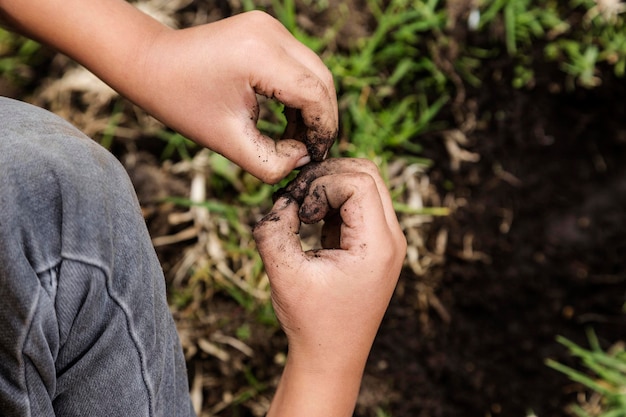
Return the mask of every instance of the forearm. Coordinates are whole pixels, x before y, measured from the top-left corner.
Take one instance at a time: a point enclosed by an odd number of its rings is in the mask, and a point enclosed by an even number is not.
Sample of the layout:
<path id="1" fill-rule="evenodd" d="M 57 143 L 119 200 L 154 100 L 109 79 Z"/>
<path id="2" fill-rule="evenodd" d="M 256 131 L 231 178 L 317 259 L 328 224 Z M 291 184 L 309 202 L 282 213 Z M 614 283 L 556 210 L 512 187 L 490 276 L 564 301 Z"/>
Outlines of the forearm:
<path id="1" fill-rule="evenodd" d="M 321 60 L 309 49 L 295 39 L 280 22 L 263 12 L 247 12 L 213 23 L 180 30 L 173 30 L 144 14 L 124 0 L 0 0 L 0 17 L 17 31 L 50 45 L 81 63 L 117 91 L 171 128 L 190 139 L 223 155 L 266 183 L 276 183 L 297 167 L 302 166 L 312 159 L 321 160 L 334 141 L 337 131 L 337 104 L 332 76 Z M 294 114 L 301 115 L 287 121 L 289 135 L 277 141 L 262 134 L 257 128 L 259 113 L 257 94 L 275 98 Z"/>
<path id="2" fill-rule="evenodd" d="M 74 59 L 89 69 L 119 92 L 133 99 L 139 97 L 136 81 L 147 75 L 143 71 L 143 53 L 160 33 L 169 29 L 123 0 L 0 0 L 0 11 L 2 18 L 9 26 L 25 35 L 51 46 Z"/>

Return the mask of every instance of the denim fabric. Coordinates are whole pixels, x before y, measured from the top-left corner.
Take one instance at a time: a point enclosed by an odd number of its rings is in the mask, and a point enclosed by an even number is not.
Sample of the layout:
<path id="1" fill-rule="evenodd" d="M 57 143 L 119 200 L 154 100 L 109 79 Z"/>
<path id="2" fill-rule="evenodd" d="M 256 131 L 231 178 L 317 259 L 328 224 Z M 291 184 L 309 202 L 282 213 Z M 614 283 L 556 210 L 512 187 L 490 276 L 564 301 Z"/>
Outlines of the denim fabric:
<path id="1" fill-rule="evenodd" d="M 24 416 L 193 416 L 182 349 L 166 302 L 164 278 L 154 251 L 131 184 L 123 168 L 114 157 L 63 120 L 44 110 L 10 99 L 0 98 L 0 416 Z"/>

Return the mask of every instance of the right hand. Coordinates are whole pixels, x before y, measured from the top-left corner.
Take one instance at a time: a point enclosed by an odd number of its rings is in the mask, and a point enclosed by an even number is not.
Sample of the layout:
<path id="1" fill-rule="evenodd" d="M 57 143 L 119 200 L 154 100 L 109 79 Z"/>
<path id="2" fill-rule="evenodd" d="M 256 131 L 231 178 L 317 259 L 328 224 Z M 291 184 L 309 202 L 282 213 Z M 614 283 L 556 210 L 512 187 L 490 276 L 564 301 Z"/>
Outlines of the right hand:
<path id="1" fill-rule="evenodd" d="M 78 61 L 123 95 L 175 130 L 198 143 L 222 154 L 266 183 L 276 183 L 297 167 L 324 159 L 337 134 L 338 128 L 337 100 L 332 75 L 317 55 L 293 37 L 280 22 L 264 13 L 256 11 L 241 14 L 212 23 L 175 31 L 140 11 L 124 0 L 32 0 L 0 1 L 0 15 L 20 32 L 52 46 Z M 260 113 L 256 94 L 274 98 L 285 105 L 288 124 L 282 139 L 276 141 L 260 133 L 256 125 Z"/>
<path id="2" fill-rule="evenodd" d="M 191 139 L 220 153 L 266 183 L 276 183 L 294 169 L 312 161 L 320 161 L 324 159 L 337 134 L 338 120 L 336 95 L 332 75 L 317 55 L 294 38 L 277 20 L 262 12 L 248 12 L 205 25 L 176 31 L 165 31 L 153 40 L 145 62 L 146 85 L 142 91 L 138 91 L 140 104 L 163 122 Z M 261 134 L 256 125 L 260 113 L 256 94 L 276 99 L 285 105 L 288 124 L 282 139 L 277 141 Z"/>

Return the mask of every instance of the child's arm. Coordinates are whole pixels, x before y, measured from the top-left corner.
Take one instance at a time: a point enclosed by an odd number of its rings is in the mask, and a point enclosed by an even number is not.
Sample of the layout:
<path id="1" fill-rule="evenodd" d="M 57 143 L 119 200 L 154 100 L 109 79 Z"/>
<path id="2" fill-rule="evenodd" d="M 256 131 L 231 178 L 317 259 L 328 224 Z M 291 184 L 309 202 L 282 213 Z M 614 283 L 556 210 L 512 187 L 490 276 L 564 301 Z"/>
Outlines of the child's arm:
<path id="1" fill-rule="evenodd" d="M 275 183 L 296 167 L 309 161 L 323 159 L 336 136 L 338 123 L 337 104 L 332 76 L 317 55 L 296 40 L 279 22 L 262 12 L 249 12 L 213 23 L 182 30 L 169 29 L 123 0 L 0 0 L 0 16 L 13 28 L 55 48 L 78 61 L 123 95 L 183 135 L 226 156 L 265 182 Z M 286 105 L 289 124 L 287 131 L 290 137 L 278 141 L 262 136 L 255 126 L 258 116 L 257 93 L 275 98 Z"/>

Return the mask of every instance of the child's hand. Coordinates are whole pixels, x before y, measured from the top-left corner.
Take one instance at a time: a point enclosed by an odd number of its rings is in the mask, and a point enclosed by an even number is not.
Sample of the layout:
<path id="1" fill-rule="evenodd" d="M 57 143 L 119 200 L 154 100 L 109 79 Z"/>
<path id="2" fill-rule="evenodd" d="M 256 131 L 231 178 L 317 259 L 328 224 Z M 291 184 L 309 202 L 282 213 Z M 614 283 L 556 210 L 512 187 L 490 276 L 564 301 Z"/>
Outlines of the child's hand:
<path id="1" fill-rule="evenodd" d="M 289 340 L 289 356 L 283 379 L 269 415 L 351 415 L 364 365 L 376 333 L 396 284 L 406 250 L 406 241 L 398 224 L 388 192 L 374 165 L 366 160 L 330 159 L 318 164 L 307 166 L 276 202 L 272 211 L 256 225 L 254 235 L 272 285 L 272 298 L 277 316 Z M 301 221 L 314 222 L 323 219 L 325 223 L 322 240 L 325 249 L 303 252 L 298 234 Z"/>
<path id="2" fill-rule="evenodd" d="M 296 40 L 277 20 L 262 12 L 249 12 L 206 25 L 177 31 L 166 31 L 155 38 L 145 63 L 145 99 L 139 103 L 171 127 L 197 142 L 222 154 L 265 182 L 276 183 L 294 169 L 312 160 L 317 161 L 324 159 L 337 134 L 338 124 L 336 95 L 332 76 L 317 55 Z M 259 110 L 256 94 L 273 98 L 285 104 L 288 124 L 282 140 L 275 141 L 261 134 L 256 127 Z"/>

